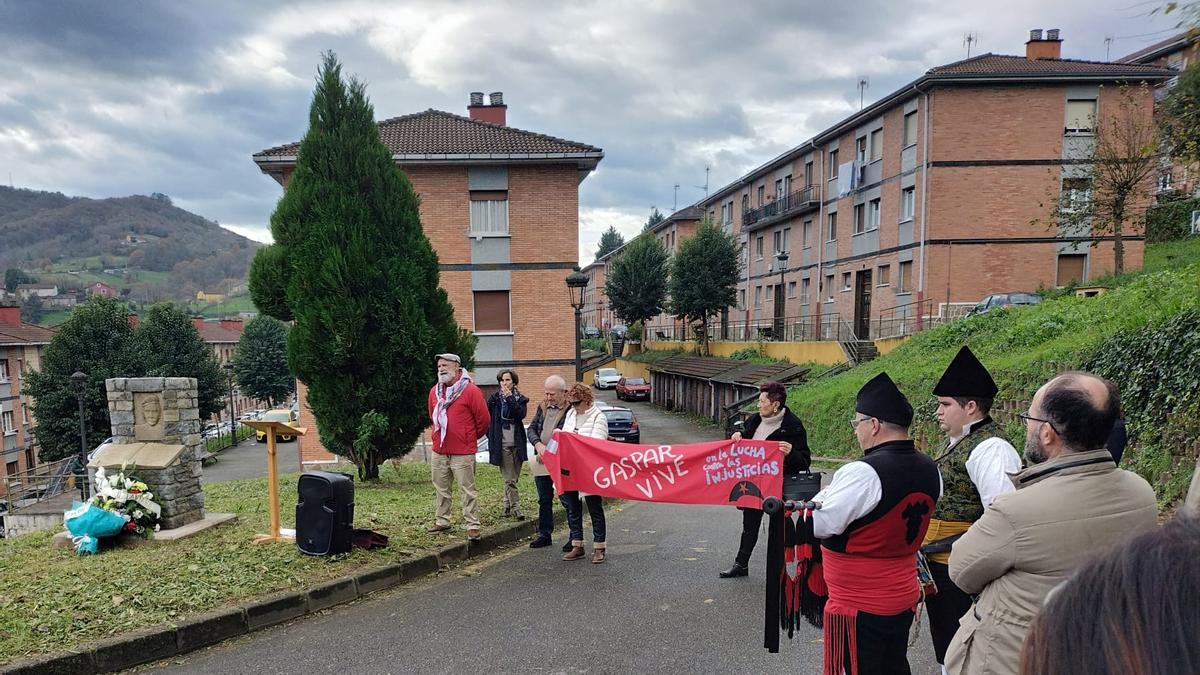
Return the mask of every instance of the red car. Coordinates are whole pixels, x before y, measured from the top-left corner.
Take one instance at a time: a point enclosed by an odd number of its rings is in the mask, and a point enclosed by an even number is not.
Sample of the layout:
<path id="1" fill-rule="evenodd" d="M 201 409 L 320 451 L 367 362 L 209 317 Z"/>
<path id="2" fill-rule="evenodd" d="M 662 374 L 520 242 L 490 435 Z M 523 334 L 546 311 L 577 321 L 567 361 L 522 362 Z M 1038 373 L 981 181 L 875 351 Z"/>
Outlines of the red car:
<path id="1" fill-rule="evenodd" d="M 642 378 L 638 377 L 622 377 L 618 382 L 616 386 L 616 394 L 618 399 L 623 400 L 648 400 L 650 395 L 651 385 Z"/>

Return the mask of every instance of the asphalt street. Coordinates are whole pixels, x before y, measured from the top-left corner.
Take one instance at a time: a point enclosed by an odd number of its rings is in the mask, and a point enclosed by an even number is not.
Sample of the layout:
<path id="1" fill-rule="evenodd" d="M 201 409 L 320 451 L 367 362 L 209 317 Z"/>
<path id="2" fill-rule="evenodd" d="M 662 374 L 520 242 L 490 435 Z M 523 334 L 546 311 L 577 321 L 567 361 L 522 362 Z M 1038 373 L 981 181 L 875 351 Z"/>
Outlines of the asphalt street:
<path id="1" fill-rule="evenodd" d="M 223 450 L 217 455 L 217 461 L 204 465 L 201 480 L 204 484 L 265 477 L 267 472 L 267 443 L 257 443 L 252 437 L 243 441 L 234 447 Z M 296 441 L 276 443 L 277 470 L 281 474 L 300 472 L 298 445 Z"/>
<path id="2" fill-rule="evenodd" d="M 762 649 L 764 535 L 752 561 L 750 578 L 719 580 L 716 573 L 733 560 L 740 528 L 740 515 L 730 508 L 628 502 L 608 510 L 609 560 L 602 565 L 561 561 L 562 530 L 551 548 L 531 550 L 523 544 L 370 598 L 159 664 L 162 669 L 176 673 L 480 673 L 628 673 L 654 671 L 669 673 L 820 673 L 822 648 L 819 630 L 806 627 L 790 641 L 784 635 L 778 655 Z M 686 442 L 720 438 L 716 429 L 702 428 L 682 417 L 658 412 L 645 403 L 631 403 L 641 423 L 643 442 Z M 909 655 L 914 673 L 937 673 L 927 632 L 923 629 Z"/>

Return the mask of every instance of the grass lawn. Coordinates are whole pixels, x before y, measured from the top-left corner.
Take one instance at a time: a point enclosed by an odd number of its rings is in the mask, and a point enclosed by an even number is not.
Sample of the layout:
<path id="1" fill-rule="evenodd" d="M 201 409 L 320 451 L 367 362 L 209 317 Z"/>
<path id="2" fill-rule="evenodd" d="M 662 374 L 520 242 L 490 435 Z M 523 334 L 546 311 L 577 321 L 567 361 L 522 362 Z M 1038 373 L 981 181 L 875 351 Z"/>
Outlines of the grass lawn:
<path id="1" fill-rule="evenodd" d="M 206 317 L 219 317 L 232 315 L 242 311 L 258 311 L 249 295 L 242 295 L 229 298 L 222 302 L 203 305 L 199 307 L 196 313 Z"/>
<path id="2" fill-rule="evenodd" d="M 424 530 L 432 522 L 433 496 L 428 464 L 381 466 L 381 480 L 375 484 L 355 483 L 355 526 L 382 532 L 391 538 L 389 548 L 371 551 L 358 549 L 335 557 L 307 557 L 290 544 L 254 545 L 253 535 L 268 530 L 266 478 L 205 486 L 207 512 L 237 512 L 239 520 L 174 543 L 111 548 L 95 556 L 78 557 L 72 550 L 50 547 L 53 530 L 0 541 L 0 663 L 38 654 L 54 652 L 135 629 L 167 623 L 187 615 L 227 606 L 264 593 L 293 590 L 350 573 L 355 569 L 397 561 L 465 539 L 456 493 L 454 515 L 456 528 L 451 534 L 431 535 Z M 503 484 L 497 468 L 480 464 L 477 473 L 477 488 L 484 532 L 510 521 L 501 518 Z M 297 473 L 280 477 L 280 498 L 283 527 L 294 527 Z M 523 511 L 536 518 L 536 490 L 527 471 L 520 482 Z M 559 510 L 558 523 L 565 521 Z"/>
<path id="3" fill-rule="evenodd" d="M 59 310 L 61 311 L 46 312 L 38 323 L 39 325 L 48 326 L 56 326 L 65 322 L 69 317 L 71 313 L 71 310 Z"/>

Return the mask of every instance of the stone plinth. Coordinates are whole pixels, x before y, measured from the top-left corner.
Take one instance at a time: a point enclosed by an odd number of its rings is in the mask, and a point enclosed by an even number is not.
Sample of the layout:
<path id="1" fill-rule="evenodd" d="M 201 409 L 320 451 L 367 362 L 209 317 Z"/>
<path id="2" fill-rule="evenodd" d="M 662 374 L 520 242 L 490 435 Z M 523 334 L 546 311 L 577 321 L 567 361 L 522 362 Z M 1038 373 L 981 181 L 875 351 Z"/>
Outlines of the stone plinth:
<path id="1" fill-rule="evenodd" d="M 201 462 L 197 459 L 203 449 L 197 398 L 197 384 L 194 378 L 152 378 L 116 378 L 106 380 L 107 393 L 114 443 L 97 455 L 88 466 L 104 466 L 110 474 L 125 465 L 125 471 L 148 485 L 154 500 L 162 506 L 160 525 L 163 531 L 204 519 L 204 496 L 200 486 Z"/>

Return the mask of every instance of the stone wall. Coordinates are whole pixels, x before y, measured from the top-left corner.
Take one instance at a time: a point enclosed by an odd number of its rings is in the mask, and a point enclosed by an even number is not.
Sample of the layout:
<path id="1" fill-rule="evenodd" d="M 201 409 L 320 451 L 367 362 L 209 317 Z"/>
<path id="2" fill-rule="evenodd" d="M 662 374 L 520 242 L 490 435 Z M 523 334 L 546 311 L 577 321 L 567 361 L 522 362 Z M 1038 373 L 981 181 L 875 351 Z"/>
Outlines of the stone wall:
<path id="1" fill-rule="evenodd" d="M 203 450 L 197 395 L 197 381 L 193 378 L 152 378 L 116 378 L 106 380 L 110 417 L 115 444 L 141 443 L 145 442 L 184 446 L 177 459 L 167 466 L 139 466 L 129 471 L 138 479 L 146 483 L 162 508 L 160 524 L 162 529 L 171 529 L 202 519 L 204 515 L 204 496 L 200 482 L 202 467 L 199 458 Z"/>

